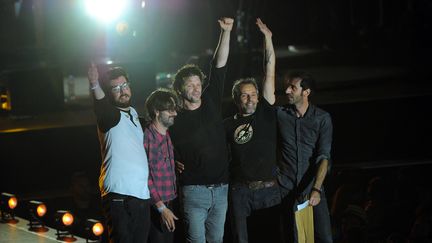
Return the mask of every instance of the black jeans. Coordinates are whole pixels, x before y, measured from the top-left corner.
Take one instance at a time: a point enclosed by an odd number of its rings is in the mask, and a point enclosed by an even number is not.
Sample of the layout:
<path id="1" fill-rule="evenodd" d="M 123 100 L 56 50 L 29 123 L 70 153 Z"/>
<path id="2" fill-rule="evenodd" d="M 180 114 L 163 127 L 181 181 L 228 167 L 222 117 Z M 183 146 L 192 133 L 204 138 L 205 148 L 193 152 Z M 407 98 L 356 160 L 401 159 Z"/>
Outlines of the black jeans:
<path id="1" fill-rule="evenodd" d="M 247 220 L 254 210 L 262 209 L 272 207 L 276 205 L 280 204 L 281 200 L 280 190 L 278 185 L 276 184 L 272 187 L 265 188 L 254 190 L 250 189 L 245 185 L 235 185 L 230 185 L 230 202 L 232 221 L 233 230 L 234 242 L 242 243 L 246 243 L 249 241 L 248 232 L 248 225 Z M 266 227 L 264 226 L 261 228 L 263 229 L 262 234 L 267 234 L 270 232 L 265 232 Z"/>
<path id="2" fill-rule="evenodd" d="M 103 212 L 106 219 L 106 224 L 108 228 L 109 241 L 112 243 L 143 243 L 147 242 L 150 226 L 150 199 L 145 200 L 115 193 L 110 193 L 105 196 L 102 199 Z"/>
<path id="3" fill-rule="evenodd" d="M 166 226 L 162 221 L 161 215 L 155 207 L 151 207 L 151 222 L 149 238 L 149 243 L 172 243 L 174 239 L 174 232 L 170 232 Z M 172 205 L 172 201 L 168 202 L 165 202 L 166 207 L 170 209 L 170 210 L 174 212 Z M 178 228 L 178 221 L 176 221 L 176 228 Z"/>

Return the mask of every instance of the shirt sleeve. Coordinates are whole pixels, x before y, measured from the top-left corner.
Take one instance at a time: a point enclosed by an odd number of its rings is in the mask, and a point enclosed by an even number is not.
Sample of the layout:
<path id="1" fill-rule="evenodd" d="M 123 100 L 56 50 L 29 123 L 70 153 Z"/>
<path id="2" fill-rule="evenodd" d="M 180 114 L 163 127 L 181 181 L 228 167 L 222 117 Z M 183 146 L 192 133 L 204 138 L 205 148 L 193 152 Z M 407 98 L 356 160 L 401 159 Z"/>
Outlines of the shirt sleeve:
<path id="1" fill-rule="evenodd" d="M 319 138 L 317 142 L 317 154 L 316 163 L 320 162 L 324 159 L 330 160 L 330 159 L 333 129 L 332 122 L 330 114 L 326 113 L 323 118 L 320 122 Z"/>
<path id="2" fill-rule="evenodd" d="M 120 120 L 120 111 L 110 103 L 106 95 L 103 99 L 99 100 L 94 99 L 94 110 L 96 115 L 97 123 L 99 128 L 102 132 L 106 132 L 110 129 L 118 124 Z"/>
<path id="3" fill-rule="evenodd" d="M 258 104 L 259 105 L 264 106 L 262 107 L 270 110 L 276 111 L 276 106 L 275 106 L 271 104 L 262 96 L 260 96 Z"/>
<path id="4" fill-rule="evenodd" d="M 216 64 L 213 62 L 211 65 L 209 77 L 209 81 L 207 85 L 204 90 L 204 94 L 205 93 L 217 104 L 222 103 L 222 99 L 224 90 L 224 85 L 227 67 L 227 65 L 224 65 L 226 66 L 220 68 L 216 68 Z"/>
<path id="5" fill-rule="evenodd" d="M 150 132 L 147 127 L 146 129 L 145 127 L 144 136 L 144 147 L 147 154 L 149 170 L 148 185 L 151 196 L 153 203 L 156 203 L 162 200 L 158 192 L 154 183 L 154 173 L 155 173 L 154 169 L 152 165 L 152 161 L 154 160 L 154 156 L 151 151 L 154 145 L 151 142 L 150 136 L 151 136 Z"/>

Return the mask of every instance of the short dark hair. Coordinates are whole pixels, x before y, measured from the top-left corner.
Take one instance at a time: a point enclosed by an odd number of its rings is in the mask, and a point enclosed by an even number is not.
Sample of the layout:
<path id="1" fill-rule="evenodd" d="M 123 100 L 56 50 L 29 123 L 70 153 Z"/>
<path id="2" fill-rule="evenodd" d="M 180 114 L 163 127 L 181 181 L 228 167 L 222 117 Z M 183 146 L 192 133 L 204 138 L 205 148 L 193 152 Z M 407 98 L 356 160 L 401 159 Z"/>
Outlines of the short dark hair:
<path id="1" fill-rule="evenodd" d="M 301 71 L 294 71 L 296 72 L 292 72 L 285 75 L 285 81 L 288 81 L 292 79 L 297 79 L 295 78 L 301 79 L 300 86 L 304 90 L 310 89 L 312 94 L 316 87 L 316 82 L 314 78 L 308 73 Z"/>
<path id="2" fill-rule="evenodd" d="M 102 81 L 101 86 L 105 93 L 107 92 L 111 92 L 111 90 L 110 81 L 118 78 L 122 76 L 124 76 L 129 83 L 129 77 L 126 71 L 121 67 L 111 67 L 104 75 L 102 78 Z"/>
<path id="3" fill-rule="evenodd" d="M 248 84 L 252 84 L 256 88 L 258 95 L 259 93 L 259 89 L 257 84 L 254 78 L 245 78 L 237 80 L 236 80 L 233 85 L 232 92 L 232 97 L 235 103 L 237 104 L 239 100 L 241 94 L 240 93 L 240 89 L 241 85 Z"/>
<path id="4" fill-rule="evenodd" d="M 194 76 L 198 76 L 201 80 L 201 84 L 203 84 L 204 80 L 206 77 L 199 67 L 197 65 L 191 64 L 187 64 L 178 70 L 174 77 L 173 85 L 173 89 L 178 93 L 180 93 L 186 78 Z"/>
<path id="5" fill-rule="evenodd" d="M 163 88 L 161 88 L 152 92 L 148 97 L 145 102 L 145 119 L 148 123 L 154 120 L 156 116 L 156 111 L 173 110 L 177 110 L 178 104 L 178 99 L 176 93 L 171 90 Z"/>

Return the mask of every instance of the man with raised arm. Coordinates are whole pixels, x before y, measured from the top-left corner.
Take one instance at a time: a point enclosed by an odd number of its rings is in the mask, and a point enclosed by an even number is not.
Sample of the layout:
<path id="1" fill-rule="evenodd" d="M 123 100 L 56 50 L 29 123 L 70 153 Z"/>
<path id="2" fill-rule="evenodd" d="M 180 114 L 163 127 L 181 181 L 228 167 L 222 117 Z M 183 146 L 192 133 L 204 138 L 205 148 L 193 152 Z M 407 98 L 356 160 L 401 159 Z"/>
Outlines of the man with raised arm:
<path id="1" fill-rule="evenodd" d="M 104 214 L 108 228 L 110 242 L 147 242 L 150 225 L 150 195 L 148 187 L 148 165 L 146 153 L 143 144 L 144 135 L 135 109 L 130 106 L 131 91 L 127 73 L 120 67 L 110 68 L 99 82 L 99 75 L 96 66 L 92 64 L 88 72 L 88 76 L 91 92 L 94 98 L 94 108 L 97 120 L 98 132 L 101 150 L 102 160 L 99 182 Z"/>
<path id="2" fill-rule="evenodd" d="M 276 111 L 274 106 L 275 98 L 275 55 L 272 40 L 272 33 L 266 25 L 258 18 L 256 24 L 264 36 L 265 47 L 264 54 L 265 75 L 262 85 L 262 94 L 260 94 L 258 86 L 254 78 L 239 79 L 235 82 L 232 89 L 232 97 L 238 108 L 238 113 L 232 117 L 227 118 L 224 122 L 227 138 L 231 153 L 230 176 L 230 207 L 232 211 L 233 225 L 233 230 L 235 242 L 248 243 L 247 219 L 254 210 L 266 208 L 279 204 L 281 200 L 276 173 L 276 159 L 277 127 Z"/>
<path id="3" fill-rule="evenodd" d="M 184 165 L 183 173 L 179 176 L 180 188 L 186 231 L 186 240 L 190 242 L 209 243 L 223 242 L 224 226 L 227 208 L 228 180 L 228 155 L 221 111 L 227 60 L 229 52 L 230 36 L 234 21 L 230 18 L 223 18 L 218 21 L 221 29 L 220 38 L 212 62 L 208 85 L 203 87 L 204 73 L 195 65 L 186 65 L 179 69 L 175 76 L 173 86 L 182 101 L 182 107 L 177 116 L 175 124 L 170 128 L 171 136 L 175 150 L 175 158 Z"/>

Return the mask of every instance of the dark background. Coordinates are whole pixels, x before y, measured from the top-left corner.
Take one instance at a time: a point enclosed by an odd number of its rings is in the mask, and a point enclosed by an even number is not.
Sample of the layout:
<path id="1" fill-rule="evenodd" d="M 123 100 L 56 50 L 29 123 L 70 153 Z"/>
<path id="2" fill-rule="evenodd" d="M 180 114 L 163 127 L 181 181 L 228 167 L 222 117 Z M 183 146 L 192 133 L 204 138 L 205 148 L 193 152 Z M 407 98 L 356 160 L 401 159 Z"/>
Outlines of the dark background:
<path id="1" fill-rule="evenodd" d="M 235 111 L 230 99 L 230 90 L 233 80 L 242 77 L 253 76 L 259 79 L 262 75 L 262 38 L 254 23 L 258 16 L 272 29 L 277 58 L 277 71 L 278 103 L 284 104 L 281 86 L 282 75 L 289 70 L 305 70 L 311 72 L 319 82 L 314 102 L 332 114 L 334 126 L 333 169 L 327 182 L 334 192 L 336 175 L 347 168 L 357 170 L 357 179 L 376 173 L 386 174 L 397 168 L 430 164 L 432 157 L 430 144 L 432 122 L 430 109 L 432 93 L 430 68 L 432 21 L 432 2 L 425 0 L 392 0 L 370 1 L 358 0 L 250 1 L 208 0 L 148 0 L 143 10 L 140 1 L 130 1 L 132 8 L 120 19 L 129 25 L 125 32 L 116 32 L 115 24 L 102 25 L 85 14 L 82 0 L 23 0 L 18 14 L 14 6 L 20 1 L 0 0 L 0 92 L 5 95 L 7 89 L 12 100 L 12 110 L 0 112 L 0 191 L 14 193 L 24 201 L 35 198 L 50 201 L 53 208 L 74 207 L 71 199 L 84 190 L 84 197 L 92 202 L 88 213 L 99 218 L 97 203 L 100 154 L 90 97 L 81 97 L 74 103 L 64 102 L 63 79 L 69 75 L 84 76 L 91 59 L 103 68 L 106 59 L 113 60 L 113 65 L 123 65 L 130 72 L 134 94 L 134 104 L 140 111 L 146 97 L 156 86 L 156 73 L 174 73 L 178 67 L 189 62 L 198 63 L 206 70 L 219 33 L 217 18 L 227 16 L 235 18 L 236 22 L 231 38 L 231 48 L 224 104 L 226 117 Z M 25 209 L 22 203 L 21 216 L 25 216 Z M 360 172 L 367 168 L 376 172 Z"/>

